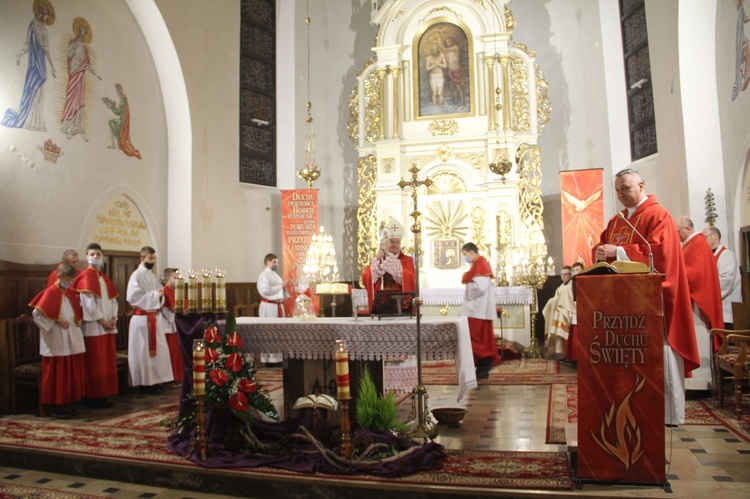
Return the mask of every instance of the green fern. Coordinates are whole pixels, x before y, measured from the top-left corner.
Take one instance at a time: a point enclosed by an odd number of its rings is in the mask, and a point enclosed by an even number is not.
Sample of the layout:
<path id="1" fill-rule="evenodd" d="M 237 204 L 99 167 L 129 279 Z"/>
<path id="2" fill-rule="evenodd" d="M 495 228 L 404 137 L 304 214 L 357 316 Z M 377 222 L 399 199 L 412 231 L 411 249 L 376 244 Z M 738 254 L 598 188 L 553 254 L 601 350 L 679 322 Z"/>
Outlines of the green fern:
<path id="1" fill-rule="evenodd" d="M 362 427 L 367 429 L 385 431 L 405 429 L 407 425 L 397 420 L 398 410 L 393 393 L 389 393 L 386 397 L 381 397 L 378 393 L 368 369 L 365 368 L 359 387 L 359 393 L 356 404 L 356 421 Z"/>

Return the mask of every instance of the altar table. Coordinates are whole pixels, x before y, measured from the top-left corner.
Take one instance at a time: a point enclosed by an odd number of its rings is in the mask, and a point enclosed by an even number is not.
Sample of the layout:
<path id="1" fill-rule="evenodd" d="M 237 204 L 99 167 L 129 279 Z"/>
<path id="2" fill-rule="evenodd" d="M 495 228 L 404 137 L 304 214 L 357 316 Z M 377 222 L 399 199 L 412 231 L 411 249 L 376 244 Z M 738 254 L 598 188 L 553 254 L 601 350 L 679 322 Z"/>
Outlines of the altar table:
<path id="1" fill-rule="evenodd" d="M 405 356 L 415 357 L 417 353 L 416 318 L 385 318 L 380 320 L 369 318 L 318 318 L 314 321 L 299 321 L 289 318 L 270 318 L 238 317 L 237 330 L 243 340 L 243 349 L 249 352 L 282 353 L 285 357 L 295 359 L 334 359 L 335 340 L 344 339 L 351 360 L 387 360 Z M 465 317 L 422 317 L 421 322 L 421 348 L 423 360 L 445 360 L 454 359 L 458 376 L 460 400 L 467 390 L 477 385 L 468 322 Z"/>

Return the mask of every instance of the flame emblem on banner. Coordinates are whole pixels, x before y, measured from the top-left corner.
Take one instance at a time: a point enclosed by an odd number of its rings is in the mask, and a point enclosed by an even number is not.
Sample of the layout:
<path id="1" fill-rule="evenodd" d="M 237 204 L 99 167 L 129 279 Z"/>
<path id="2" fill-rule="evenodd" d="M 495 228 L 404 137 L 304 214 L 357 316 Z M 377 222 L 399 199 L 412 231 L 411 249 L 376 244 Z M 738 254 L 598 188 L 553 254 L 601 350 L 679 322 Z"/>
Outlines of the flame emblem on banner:
<path id="1" fill-rule="evenodd" d="M 645 384 L 646 378 L 640 379 L 636 376 L 636 387 L 616 406 L 614 400 L 601 423 L 600 432 L 600 438 L 592 431 L 592 436 L 598 445 L 609 454 L 615 457 L 622 462 L 627 470 L 641 458 L 643 453 L 641 432 L 630 406 L 630 400 Z M 615 442 L 610 442 L 605 434 L 614 431 L 616 438 Z"/>

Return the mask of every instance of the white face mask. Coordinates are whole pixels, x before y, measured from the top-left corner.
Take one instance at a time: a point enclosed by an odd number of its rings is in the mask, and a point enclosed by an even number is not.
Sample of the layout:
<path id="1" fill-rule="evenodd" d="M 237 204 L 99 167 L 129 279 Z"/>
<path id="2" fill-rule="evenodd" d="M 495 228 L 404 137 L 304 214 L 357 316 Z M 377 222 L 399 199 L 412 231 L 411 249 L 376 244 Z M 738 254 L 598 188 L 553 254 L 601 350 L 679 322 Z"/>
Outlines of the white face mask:
<path id="1" fill-rule="evenodd" d="M 88 263 L 93 266 L 99 266 L 103 265 L 103 260 L 101 259 L 88 259 Z"/>
<path id="2" fill-rule="evenodd" d="M 472 261 L 470 257 L 469 256 L 465 256 L 464 259 L 467 263 L 472 263 Z"/>

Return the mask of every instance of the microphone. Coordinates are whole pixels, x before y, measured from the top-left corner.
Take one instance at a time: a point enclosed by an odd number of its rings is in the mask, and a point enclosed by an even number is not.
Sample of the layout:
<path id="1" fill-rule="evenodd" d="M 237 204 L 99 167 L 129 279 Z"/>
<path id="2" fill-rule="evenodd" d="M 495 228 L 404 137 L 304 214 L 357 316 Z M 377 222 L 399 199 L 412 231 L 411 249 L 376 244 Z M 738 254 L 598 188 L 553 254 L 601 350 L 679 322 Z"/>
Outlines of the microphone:
<path id="1" fill-rule="evenodd" d="M 649 263 L 650 273 L 655 273 L 653 259 L 653 255 L 652 248 L 650 244 L 647 240 L 623 214 L 622 212 L 618 212 L 617 216 L 626 222 L 629 227 L 640 237 L 647 246 L 649 251 Z"/>

